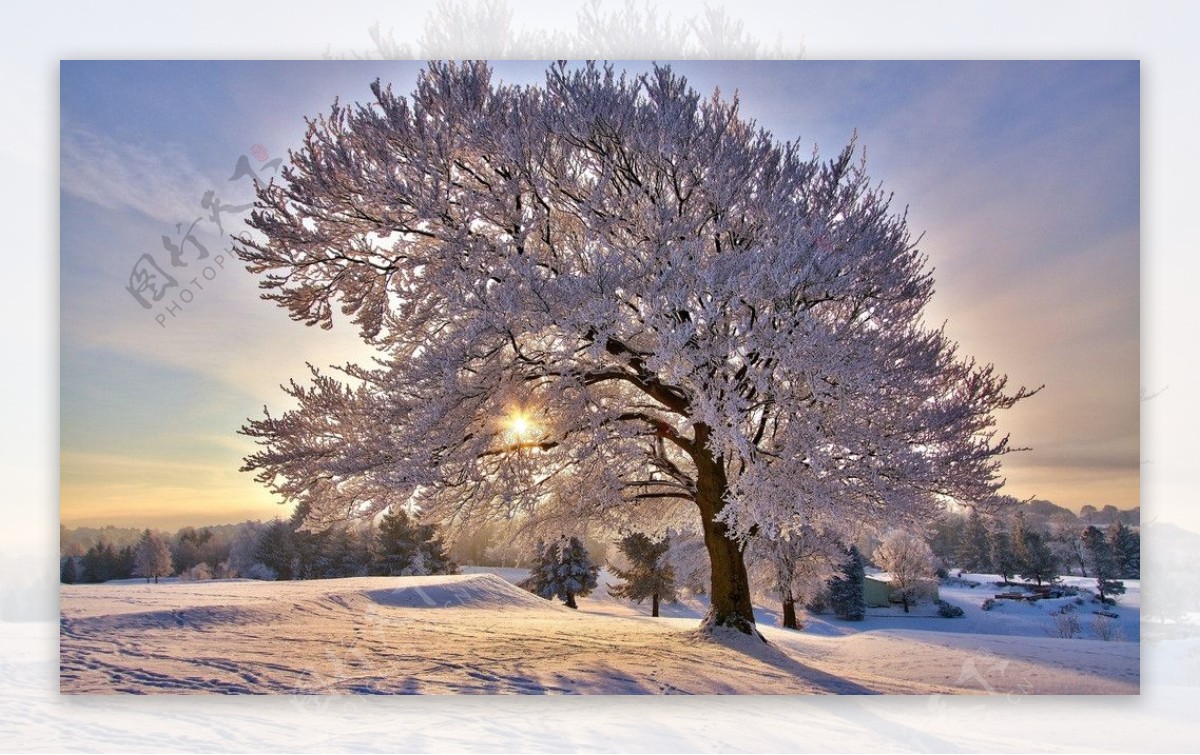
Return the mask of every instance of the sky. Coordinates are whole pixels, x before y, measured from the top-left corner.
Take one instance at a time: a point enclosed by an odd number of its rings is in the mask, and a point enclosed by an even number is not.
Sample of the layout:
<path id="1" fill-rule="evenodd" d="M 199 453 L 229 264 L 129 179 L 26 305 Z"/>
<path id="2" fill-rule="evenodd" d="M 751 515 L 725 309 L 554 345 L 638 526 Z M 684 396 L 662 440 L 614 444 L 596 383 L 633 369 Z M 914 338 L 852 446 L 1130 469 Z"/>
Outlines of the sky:
<path id="1" fill-rule="evenodd" d="M 259 299 L 255 279 L 234 260 L 220 234 L 237 233 L 241 213 L 223 211 L 220 230 L 202 203 L 207 191 L 233 209 L 251 202 L 252 192 L 238 161 L 268 178 L 304 133 L 305 119 L 326 112 L 333 100 L 365 101 L 375 77 L 409 92 L 422 64 L 402 61 L 224 62 L 64 62 L 61 67 L 61 299 L 61 521 L 68 526 L 107 524 L 165 527 L 222 523 L 291 513 L 238 467 L 254 446 L 235 432 L 247 419 L 287 405 L 278 386 L 307 368 L 360 360 L 369 353 L 343 320 L 328 332 L 290 321 L 283 310 Z M 744 113 L 775 134 L 831 156 L 856 134 L 872 177 L 895 194 L 932 265 L 938 289 L 927 315 L 960 343 L 961 351 L 1006 372 L 1014 385 L 1045 386 L 1041 393 L 1000 416 L 1000 429 L 1027 451 L 1005 457 L 1006 492 L 1021 498 L 1039 497 L 1077 510 L 1081 505 L 1139 505 L 1139 65 L 1135 62 L 799 62 L 690 62 L 673 64 L 700 92 L 738 93 Z M 135 268 L 176 279 L 159 302 L 145 289 L 146 309 L 128 289 Z M 539 83 L 546 65 L 534 62 L 496 62 L 496 77 L 514 83 Z M 172 266 L 166 242 L 181 249 L 183 267 Z M 648 62 L 620 62 L 630 72 L 648 70 Z"/>

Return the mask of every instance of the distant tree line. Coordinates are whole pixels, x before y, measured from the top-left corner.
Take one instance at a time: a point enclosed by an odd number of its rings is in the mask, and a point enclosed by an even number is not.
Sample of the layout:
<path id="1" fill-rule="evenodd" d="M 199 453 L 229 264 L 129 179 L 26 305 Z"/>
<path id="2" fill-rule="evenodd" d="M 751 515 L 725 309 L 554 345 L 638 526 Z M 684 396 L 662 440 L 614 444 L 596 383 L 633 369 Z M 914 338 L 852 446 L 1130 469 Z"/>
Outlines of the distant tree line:
<path id="1" fill-rule="evenodd" d="M 935 525 L 930 544 L 935 554 L 945 566 L 973 573 L 996 573 L 1006 581 L 1018 577 L 1040 585 L 1064 575 L 1111 579 L 1140 579 L 1140 531 L 1119 518 L 1103 528 L 1095 524 L 1086 524 L 1075 518 L 1040 518 L 1023 507 L 1007 516 L 986 517 L 974 510 L 964 514 L 948 511 Z"/>
<path id="2" fill-rule="evenodd" d="M 389 576 L 457 573 L 457 567 L 435 525 L 420 523 L 401 508 L 392 508 L 379 521 L 331 527 L 319 532 L 309 532 L 298 527 L 303 518 L 299 513 L 288 520 L 278 518 L 268 523 L 254 522 L 214 528 L 183 527 L 173 535 L 144 529 L 135 543 L 119 547 L 103 539 L 94 542 L 83 554 L 65 553 L 60 560 L 60 581 L 67 584 L 103 582 L 141 577 L 151 580 L 172 576 L 193 580 L 236 577 L 272 580 L 316 579 L 361 576 Z M 77 540 L 68 545 L 68 550 L 79 551 Z M 125 535 L 125 531 L 111 528 L 110 532 Z"/>

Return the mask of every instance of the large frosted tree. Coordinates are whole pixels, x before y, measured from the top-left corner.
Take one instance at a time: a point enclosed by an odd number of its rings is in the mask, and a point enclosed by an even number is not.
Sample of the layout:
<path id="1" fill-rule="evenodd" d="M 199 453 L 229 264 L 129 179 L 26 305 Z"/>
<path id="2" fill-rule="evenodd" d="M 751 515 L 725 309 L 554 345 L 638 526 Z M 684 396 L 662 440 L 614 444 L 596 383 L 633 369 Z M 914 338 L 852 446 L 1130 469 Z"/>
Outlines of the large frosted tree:
<path id="1" fill-rule="evenodd" d="M 421 75 L 410 99 L 376 82 L 373 102 L 335 106 L 313 121 L 280 180 L 260 187 L 250 236 L 236 250 L 271 299 L 304 324 L 331 327 L 339 310 L 379 352 L 377 363 L 314 374 L 286 389 L 296 408 L 249 423 L 243 430 L 262 445 L 245 465 L 282 497 L 307 504 L 310 526 L 375 513 L 401 500 L 431 519 L 452 523 L 522 512 L 558 519 L 692 519 L 702 531 L 712 568 L 710 624 L 752 631 L 753 617 L 743 551 L 748 537 L 780 538 L 805 526 L 836 536 L 843 528 L 923 521 L 944 497 L 986 506 L 998 499 L 1000 457 L 1010 450 L 993 417 L 1029 392 L 1007 390 L 1005 376 L 958 354 L 954 342 L 921 318 L 934 286 L 926 261 L 887 194 L 870 181 L 851 144 L 827 162 L 742 117 L 736 98 L 702 97 L 666 66 L 632 77 L 602 65 L 553 65 L 539 87 L 496 83 L 487 63 L 433 63 Z"/>

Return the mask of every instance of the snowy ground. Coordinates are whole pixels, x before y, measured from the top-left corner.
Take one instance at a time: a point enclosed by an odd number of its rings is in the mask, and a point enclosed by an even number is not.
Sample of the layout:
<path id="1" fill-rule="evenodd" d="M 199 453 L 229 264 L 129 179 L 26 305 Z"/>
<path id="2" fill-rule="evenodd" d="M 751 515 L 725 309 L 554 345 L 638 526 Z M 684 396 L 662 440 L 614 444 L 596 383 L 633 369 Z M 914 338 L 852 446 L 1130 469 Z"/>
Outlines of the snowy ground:
<path id="1" fill-rule="evenodd" d="M 63 693 L 318 693 L 773 694 L 966 693 L 1137 694 L 1139 674 L 1136 584 L 1116 609 L 1126 642 L 1052 636 L 1054 600 L 1032 605 L 1005 604 L 987 613 L 978 606 L 999 589 L 992 586 L 942 588 L 942 597 L 968 612 L 958 620 L 878 608 L 859 624 L 812 616 L 803 633 L 778 629 L 770 611 L 760 611 L 760 626 L 770 645 L 735 636 L 712 639 L 694 631 L 706 606 L 698 598 L 665 605 L 660 620 L 647 617 L 648 607 L 619 602 L 598 591 L 575 611 L 533 596 L 504 580 L 520 579 L 520 570 L 476 570 L 454 577 L 366 578 L 297 582 L 222 581 L 64 586 L 61 593 L 60 678 Z M 1092 605 L 1078 606 L 1081 625 L 1090 622 Z"/>

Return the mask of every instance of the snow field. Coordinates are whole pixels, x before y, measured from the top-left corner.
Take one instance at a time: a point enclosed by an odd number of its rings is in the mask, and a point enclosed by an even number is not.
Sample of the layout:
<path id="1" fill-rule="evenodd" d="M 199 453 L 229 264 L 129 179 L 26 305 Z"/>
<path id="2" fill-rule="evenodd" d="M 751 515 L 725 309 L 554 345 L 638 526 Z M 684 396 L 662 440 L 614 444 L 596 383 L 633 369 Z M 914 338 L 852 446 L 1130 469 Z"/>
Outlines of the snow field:
<path id="1" fill-rule="evenodd" d="M 664 618 L 650 619 L 648 609 L 607 598 L 602 586 L 575 611 L 527 593 L 494 573 L 470 573 L 457 576 L 347 579 L 294 582 L 222 581 L 62 586 L 60 681 L 64 693 L 442 694 L 465 693 L 567 694 L 774 694 L 969 693 L 1136 694 L 1138 690 L 1138 644 L 1050 637 L 1034 619 L 983 612 L 971 603 L 995 592 L 990 588 L 977 596 L 943 588 L 942 597 L 969 611 L 964 619 L 880 616 L 856 624 L 812 616 L 804 633 L 774 628 L 769 611 L 760 612 L 760 628 L 770 645 L 733 633 L 708 636 L 695 631 L 706 606 L 696 597 L 663 606 Z M 1003 627 L 1012 618 L 1024 632 L 976 632 Z M 520 570 L 503 570 L 505 578 L 520 579 Z M 1011 611 L 1039 611 L 1036 605 Z"/>

